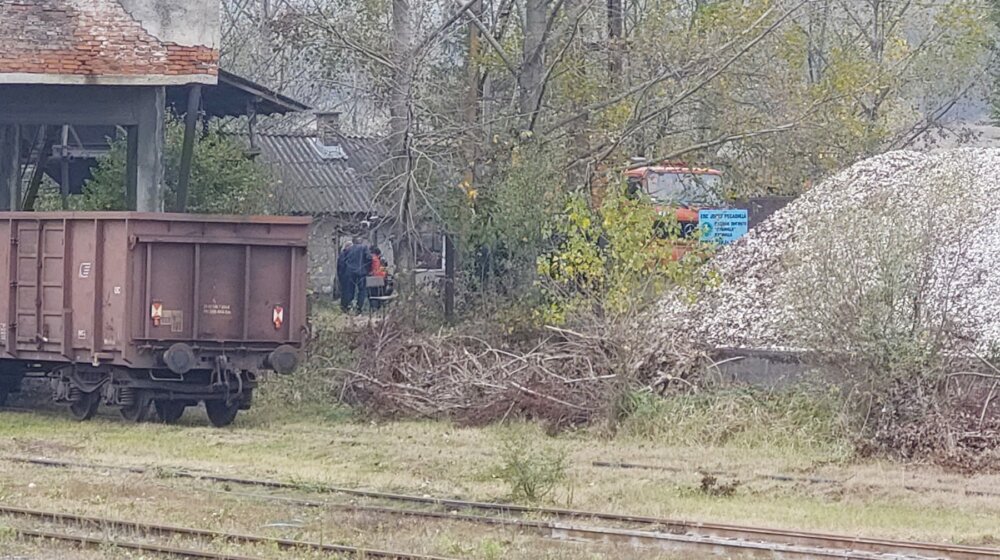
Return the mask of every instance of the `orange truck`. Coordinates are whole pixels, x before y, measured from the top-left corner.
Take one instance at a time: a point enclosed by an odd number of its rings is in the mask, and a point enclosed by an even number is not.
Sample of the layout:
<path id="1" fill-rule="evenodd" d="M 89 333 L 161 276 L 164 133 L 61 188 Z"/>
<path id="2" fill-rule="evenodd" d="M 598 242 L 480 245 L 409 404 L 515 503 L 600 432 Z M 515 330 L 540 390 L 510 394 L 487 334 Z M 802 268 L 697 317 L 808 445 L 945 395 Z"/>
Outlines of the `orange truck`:
<path id="1" fill-rule="evenodd" d="M 680 234 L 682 238 L 692 237 L 699 228 L 699 210 L 717 208 L 725 206 L 720 195 L 722 172 L 712 168 L 700 168 L 677 164 L 664 164 L 662 165 L 647 165 L 630 169 L 625 172 L 629 196 L 637 196 L 641 193 L 651 199 L 661 215 L 673 214 L 680 226 Z M 690 243 L 682 241 L 674 245 L 674 258 L 679 259 L 690 249 Z"/>

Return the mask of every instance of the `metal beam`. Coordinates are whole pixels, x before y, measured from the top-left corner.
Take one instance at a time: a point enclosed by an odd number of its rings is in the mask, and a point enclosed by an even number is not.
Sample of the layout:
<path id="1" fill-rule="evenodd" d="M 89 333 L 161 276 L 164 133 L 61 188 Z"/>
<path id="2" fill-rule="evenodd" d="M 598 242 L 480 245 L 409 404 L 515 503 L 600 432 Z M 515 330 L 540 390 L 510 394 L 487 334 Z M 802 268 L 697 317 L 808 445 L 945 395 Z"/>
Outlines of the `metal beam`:
<path id="1" fill-rule="evenodd" d="M 138 124 L 141 113 L 136 102 L 146 91 L 157 88 L 77 86 L 22 86 L 0 85 L 0 104 L 4 109 L 0 114 L 0 124 L 23 124 L 60 126 L 64 124 L 79 125 L 97 125 L 116 124 L 125 125 Z"/>
<path id="2" fill-rule="evenodd" d="M 49 132 L 49 127 L 42 125 L 39 130 L 38 136 L 39 138 L 37 151 L 38 155 L 37 160 L 33 162 L 33 170 L 23 200 L 21 207 L 22 210 L 30 211 L 34 210 L 34 206 L 37 199 L 38 192 L 45 174 L 45 169 L 56 137 Z"/>

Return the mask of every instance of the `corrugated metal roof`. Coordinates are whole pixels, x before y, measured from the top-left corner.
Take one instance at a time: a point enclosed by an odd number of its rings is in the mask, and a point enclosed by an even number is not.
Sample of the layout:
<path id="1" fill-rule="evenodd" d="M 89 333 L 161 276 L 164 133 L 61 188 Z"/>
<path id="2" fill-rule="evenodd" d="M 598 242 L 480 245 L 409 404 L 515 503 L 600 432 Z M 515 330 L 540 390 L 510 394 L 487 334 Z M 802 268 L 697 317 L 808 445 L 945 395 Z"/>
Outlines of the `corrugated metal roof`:
<path id="1" fill-rule="evenodd" d="M 316 136 L 304 134 L 286 134 L 265 133 L 257 135 L 257 144 L 261 152 L 260 161 L 270 168 L 275 178 L 280 182 L 275 191 L 280 213 L 323 214 L 353 214 L 368 213 L 376 207 L 374 200 L 378 178 L 385 160 L 383 143 L 377 139 L 342 135 L 338 135 L 342 155 L 336 150 L 325 150 Z M 250 138 L 244 134 L 239 136 L 248 144 Z"/>

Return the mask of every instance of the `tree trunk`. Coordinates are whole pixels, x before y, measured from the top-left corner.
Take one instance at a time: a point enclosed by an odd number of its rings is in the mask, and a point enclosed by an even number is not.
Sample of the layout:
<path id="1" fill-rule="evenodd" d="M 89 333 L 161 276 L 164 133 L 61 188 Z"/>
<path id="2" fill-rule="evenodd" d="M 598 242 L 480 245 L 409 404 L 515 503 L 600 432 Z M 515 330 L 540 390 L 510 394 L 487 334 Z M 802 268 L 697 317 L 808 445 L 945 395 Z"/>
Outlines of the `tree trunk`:
<path id="1" fill-rule="evenodd" d="M 607 28 L 609 48 L 608 47 L 609 57 L 608 69 L 611 84 L 617 86 L 621 84 L 621 76 L 623 68 L 624 50 L 623 38 L 624 32 L 623 0 L 607 0 Z"/>
<path id="2" fill-rule="evenodd" d="M 830 18 L 831 4 L 830 0 L 824 0 L 815 11 L 810 11 L 807 15 L 807 63 L 809 84 L 813 85 L 817 84 L 822 80 L 826 67 L 826 60 L 828 49 L 827 34 Z"/>
<path id="3" fill-rule="evenodd" d="M 415 226 L 413 222 L 413 187 L 411 137 L 412 115 L 412 68 L 414 28 L 409 0 L 392 0 L 392 87 L 390 95 L 390 111 L 388 147 L 391 160 L 390 171 L 391 191 L 398 197 L 399 205 L 394 228 L 397 267 L 406 275 L 414 269 L 413 241 Z"/>
<path id="4" fill-rule="evenodd" d="M 539 109 L 543 86 L 546 72 L 545 61 L 546 50 L 545 45 L 545 32 L 549 15 L 548 12 L 549 0 L 525 0 L 525 9 L 523 55 L 522 65 L 519 78 L 519 108 L 523 131 L 533 131 Z"/>

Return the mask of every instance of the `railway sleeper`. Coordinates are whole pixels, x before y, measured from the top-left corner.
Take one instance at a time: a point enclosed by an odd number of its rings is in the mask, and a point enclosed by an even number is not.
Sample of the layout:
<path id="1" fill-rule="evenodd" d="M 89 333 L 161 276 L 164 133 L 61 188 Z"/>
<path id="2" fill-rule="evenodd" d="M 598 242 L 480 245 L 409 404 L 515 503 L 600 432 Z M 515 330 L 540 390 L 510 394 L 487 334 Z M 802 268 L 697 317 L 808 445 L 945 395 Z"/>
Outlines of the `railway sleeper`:
<path id="1" fill-rule="evenodd" d="M 250 409 L 253 391 L 257 386 L 257 377 L 248 371 L 228 372 L 220 377 L 219 373 L 195 371 L 181 377 L 165 372 L 123 370 L 117 371 L 81 370 L 77 368 L 61 368 L 50 373 L 53 399 L 57 404 L 67 404 L 72 417 L 82 421 L 92 418 L 101 404 L 118 408 L 123 418 L 133 422 L 141 422 L 154 419 L 166 423 L 174 423 L 180 420 L 186 408 L 203 402 L 210 422 L 217 427 L 223 427 L 232 423 L 239 411 Z"/>

